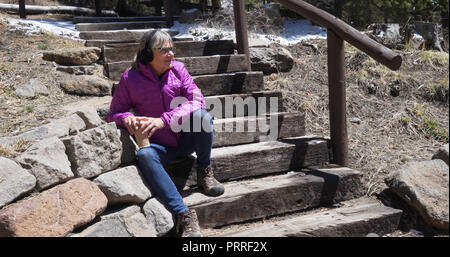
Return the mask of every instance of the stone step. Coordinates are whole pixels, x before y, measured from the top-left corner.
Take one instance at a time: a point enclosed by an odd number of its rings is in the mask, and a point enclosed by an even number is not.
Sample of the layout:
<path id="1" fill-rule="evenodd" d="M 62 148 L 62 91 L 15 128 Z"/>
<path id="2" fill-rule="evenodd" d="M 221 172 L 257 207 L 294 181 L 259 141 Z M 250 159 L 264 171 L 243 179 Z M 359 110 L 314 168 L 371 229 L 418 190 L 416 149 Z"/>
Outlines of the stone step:
<path id="1" fill-rule="evenodd" d="M 223 181 L 253 177 L 291 170 L 297 170 L 309 166 L 321 165 L 329 162 L 329 153 L 328 140 L 311 136 L 303 136 L 301 137 L 289 138 L 291 143 L 287 143 L 276 141 L 263 142 L 217 148 L 213 148 L 211 154 L 211 165 L 214 171 L 215 177 L 218 181 Z M 187 160 L 182 167 L 175 165 L 169 165 L 167 168 L 168 173 L 171 174 L 175 184 L 180 188 L 189 187 L 196 185 L 196 165 L 192 160 L 190 166 Z"/>
<path id="2" fill-rule="evenodd" d="M 226 73 L 248 71 L 246 56 L 240 54 L 238 55 L 219 55 L 211 56 L 189 57 L 176 58 L 174 59 L 184 63 L 187 69 L 192 76 L 209 74 Z M 120 80 L 122 75 L 127 69 L 131 67 L 132 61 L 123 61 L 117 62 L 105 63 L 105 68 L 107 72 L 109 78 L 113 80 Z"/>
<path id="3" fill-rule="evenodd" d="M 227 55 L 234 54 L 234 44 L 232 40 L 216 40 L 212 41 L 174 41 L 174 45 L 176 48 L 176 56 L 179 57 L 208 56 L 215 55 Z M 139 43 L 120 43 L 118 44 L 108 44 L 103 47 L 103 53 L 104 61 L 108 62 L 133 61 L 135 57 L 137 51 L 139 47 Z"/>
<path id="4" fill-rule="evenodd" d="M 76 16 L 72 19 L 74 24 L 83 23 L 95 23 L 116 22 L 122 22 L 141 21 L 165 21 L 167 17 L 163 16 L 149 16 L 127 17 L 94 17 L 80 16 Z M 176 20 L 180 17 L 178 16 L 173 16 L 173 19 Z"/>
<path id="5" fill-rule="evenodd" d="M 195 209 L 197 213 L 201 227 L 205 228 L 221 226 L 239 222 L 242 222 L 297 211 L 301 211 L 321 206 L 324 191 L 329 190 L 335 191 L 333 202 L 339 202 L 363 196 L 359 188 L 361 181 L 362 173 L 349 168 L 336 166 L 328 169 L 331 175 L 340 177 L 340 180 L 335 180 L 331 183 L 327 182 L 325 178 L 312 175 L 307 172 L 290 172 L 286 174 L 264 177 L 251 180 L 247 180 L 224 183 L 225 191 L 223 195 L 216 197 L 210 197 L 197 190 L 188 190 L 183 193 L 183 199 L 190 209 Z"/>
<path id="6" fill-rule="evenodd" d="M 74 26 L 79 31 L 96 31 L 117 30 L 121 30 L 140 29 L 161 28 L 166 27 L 166 21 L 128 21 L 126 22 L 115 22 L 93 23 L 79 23 Z"/>
<path id="7" fill-rule="evenodd" d="M 138 39 L 128 39 L 116 40 L 112 39 L 98 40 L 86 40 L 85 42 L 85 46 L 88 47 L 96 47 L 103 48 L 103 46 L 110 44 L 121 44 L 138 43 L 140 39 L 141 38 L 136 38 Z M 172 40 L 175 41 L 193 41 L 193 38 L 189 38 L 185 37 L 184 38 L 178 37 L 172 37 Z"/>
<path id="8" fill-rule="evenodd" d="M 142 37 L 149 29 L 136 29 L 134 30 L 118 30 L 96 31 L 82 31 L 78 34 L 80 38 L 86 40 L 116 40 L 114 41 L 132 40 L 139 41 Z M 168 32 L 172 36 L 176 36 L 179 32 L 175 30 L 167 29 L 160 29 Z"/>
<path id="9" fill-rule="evenodd" d="M 398 228 L 402 212 L 403 211 L 385 206 L 377 201 L 372 199 L 361 197 L 361 198 L 343 202 L 341 203 L 342 207 L 310 214 L 294 216 L 293 218 L 291 214 L 289 218 L 272 222 L 268 219 L 262 224 L 253 227 L 243 226 L 243 230 L 236 232 L 231 232 L 214 235 L 221 237 L 363 237 L 370 233 L 375 233 L 379 236 L 394 232 Z M 230 208 L 227 213 L 231 210 Z"/>
<path id="10" fill-rule="evenodd" d="M 305 135 L 305 122 L 303 113 L 293 113 L 282 112 L 278 113 L 275 113 L 263 115 L 232 118 L 220 119 L 214 120 L 214 138 L 213 147 L 219 147 L 236 145 L 269 141 L 274 141 L 278 139 L 303 136 Z"/>

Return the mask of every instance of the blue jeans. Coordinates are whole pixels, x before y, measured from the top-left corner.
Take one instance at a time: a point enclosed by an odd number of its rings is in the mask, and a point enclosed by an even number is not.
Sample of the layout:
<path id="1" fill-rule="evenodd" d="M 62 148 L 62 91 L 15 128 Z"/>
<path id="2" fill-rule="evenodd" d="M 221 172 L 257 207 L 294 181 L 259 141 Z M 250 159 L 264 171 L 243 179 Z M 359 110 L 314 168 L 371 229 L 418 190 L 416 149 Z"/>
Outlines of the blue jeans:
<path id="1" fill-rule="evenodd" d="M 202 122 L 206 119 L 205 123 L 210 125 L 209 129 L 205 131 L 202 127 L 200 132 L 182 132 L 181 138 L 177 147 L 170 147 L 154 143 L 151 143 L 150 147 L 141 148 L 137 153 L 137 164 L 139 169 L 142 173 L 155 196 L 158 197 L 173 214 L 177 215 L 182 213 L 188 209 L 176 187 L 172 180 L 165 170 L 164 166 L 175 160 L 179 156 L 186 156 L 195 152 L 197 156 L 197 163 L 200 168 L 205 168 L 210 165 L 211 157 L 211 152 L 213 141 L 213 119 L 206 110 L 202 109 L 193 112 L 190 118 L 191 130 L 192 131 L 192 120 L 201 120 Z"/>

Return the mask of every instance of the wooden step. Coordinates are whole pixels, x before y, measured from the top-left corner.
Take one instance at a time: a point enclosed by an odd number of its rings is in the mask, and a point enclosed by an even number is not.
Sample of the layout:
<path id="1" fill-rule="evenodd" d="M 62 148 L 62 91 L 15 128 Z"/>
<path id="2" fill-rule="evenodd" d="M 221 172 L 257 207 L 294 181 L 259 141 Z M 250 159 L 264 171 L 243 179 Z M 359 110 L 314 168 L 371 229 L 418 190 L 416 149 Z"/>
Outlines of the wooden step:
<path id="1" fill-rule="evenodd" d="M 244 99 L 252 97 L 258 102 L 258 97 L 279 97 L 280 99 L 279 104 L 280 108 L 276 111 L 280 111 L 282 102 L 281 99 L 281 92 L 273 92 L 269 91 L 265 92 L 257 92 L 264 90 L 263 72 L 239 72 L 235 73 L 230 73 L 206 75 L 194 76 L 193 77 L 195 83 L 201 91 L 204 96 L 206 96 L 207 107 L 213 104 L 221 103 L 222 110 L 225 115 L 225 108 L 223 108 L 225 101 L 225 97 L 231 97 L 230 102 L 234 100 L 236 103 L 238 97 Z M 116 87 L 119 82 L 117 81 L 113 84 L 112 95 Z M 230 117 L 235 117 L 233 116 L 227 116 L 221 115 L 217 118 Z M 246 92 L 256 92 L 248 95 Z M 244 112 L 247 113 L 247 107 Z M 267 106 L 269 107 L 269 102 Z"/>
<path id="2" fill-rule="evenodd" d="M 213 147 L 219 147 L 236 145 L 269 141 L 274 141 L 283 138 L 305 136 L 305 122 L 303 113 L 292 113 L 282 112 L 280 113 L 274 113 L 265 115 L 230 118 L 214 120 L 214 138 Z M 274 127 L 276 131 L 271 131 Z"/>
<path id="3" fill-rule="evenodd" d="M 74 24 L 83 23 L 95 23 L 116 22 L 123 22 L 142 21 L 165 21 L 166 17 L 164 16 L 150 16 L 130 17 L 92 17 L 80 16 L 76 16 L 72 19 Z"/>
<path id="4" fill-rule="evenodd" d="M 117 41 L 130 40 L 134 40 L 139 41 L 142 37 L 149 29 L 138 29 L 134 30 L 119 30 L 97 31 L 82 31 L 78 34 L 80 38 L 86 40 L 113 40 Z M 167 32 L 172 36 L 176 36 L 179 32 L 175 30 L 167 29 L 161 29 Z"/>
<path id="5" fill-rule="evenodd" d="M 79 31 L 98 31 L 115 30 L 119 30 L 128 29 L 126 30 L 135 29 L 142 29 L 157 28 L 161 28 L 166 27 L 166 21 L 129 21 L 127 22 L 115 22 L 93 23 L 79 23 L 74 26 Z"/>
<path id="6" fill-rule="evenodd" d="M 97 39 L 91 40 L 86 40 L 85 42 L 85 46 L 88 47 L 96 47 L 103 48 L 103 46 L 110 44 L 122 44 L 135 43 L 139 43 L 140 38 L 138 39 L 137 39 L 125 40 L 127 39 L 121 40 L 108 39 L 102 40 L 95 40 Z M 172 37 L 172 40 L 175 41 L 193 41 L 193 38 L 183 37 L 184 38 L 178 37 Z"/>
<path id="7" fill-rule="evenodd" d="M 234 44 L 232 40 L 217 40 L 213 41 L 175 41 L 174 45 L 176 48 L 176 56 L 179 57 L 208 56 L 213 55 L 227 55 L 234 54 Z M 130 61 L 134 60 L 136 53 L 139 47 L 139 43 L 120 43 L 118 44 L 108 44 L 103 47 L 103 56 L 105 62 L 109 62 Z"/>
<path id="8" fill-rule="evenodd" d="M 222 181 L 252 177 L 292 170 L 297 170 L 309 166 L 315 166 L 324 164 L 329 162 L 329 157 L 328 140 L 310 136 L 304 136 L 302 137 L 290 138 L 291 142 L 299 141 L 295 143 L 285 143 L 277 141 L 272 141 L 225 147 L 213 148 L 211 154 L 211 163 L 216 179 Z M 196 186 L 196 163 L 193 167 L 185 166 L 183 173 L 178 169 L 176 174 L 171 171 L 176 168 L 171 166 L 166 170 L 172 175 L 175 184 L 180 188 Z"/>
<path id="9" fill-rule="evenodd" d="M 201 90 L 204 96 L 230 94 L 256 91 L 260 91 L 264 89 L 264 74 L 261 72 L 237 72 L 235 73 L 226 73 L 206 75 L 193 76 L 194 81 Z M 189 67 L 188 70 L 190 72 Z"/>
<path id="10" fill-rule="evenodd" d="M 247 225 L 242 231 L 219 234 L 220 237 L 364 237 L 370 233 L 375 233 L 379 235 L 384 235 L 393 232 L 398 229 L 402 211 L 384 205 L 375 200 L 366 198 L 360 198 L 358 199 L 342 202 L 342 207 L 330 210 L 323 211 L 306 215 L 301 215 L 274 222 L 267 221 L 263 224 L 250 228 Z M 227 213 L 234 209 L 228 209 Z M 218 209 L 216 212 L 221 213 Z"/>
<path id="11" fill-rule="evenodd" d="M 332 174 L 338 174 L 342 180 L 335 181 L 337 185 L 327 184 L 322 177 L 313 176 L 303 172 L 290 172 L 286 174 L 248 180 L 224 183 L 225 193 L 218 197 L 210 197 L 197 190 L 190 190 L 183 192 L 183 199 L 190 209 L 195 209 L 199 218 L 199 222 L 202 227 L 213 227 L 226 225 L 291 212 L 304 210 L 319 207 L 321 202 L 322 194 L 326 187 L 330 187 L 330 190 L 335 190 L 336 199 L 333 199 L 337 202 L 353 199 L 361 196 L 358 190 L 354 190 L 353 185 L 360 183 L 362 174 L 358 171 L 347 168 L 339 168 Z M 343 185 L 351 181 L 351 186 Z"/>
<path id="12" fill-rule="evenodd" d="M 246 56 L 243 54 L 239 54 L 237 55 L 226 55 L 208 56 L 192 57 L 176 58 L 176 60 L 183 62 L 192 76 L 198 75 L 211 74 L 224 73 L 237 72 L 248 71 Z"/>
<path id="13" fill-rule="evenodd" d="M 209 96 L 205 97 L 206 107 L 210 114 L 215 120 L 228 118 L 260 115 L 279 112 L 285 112 L 282 103 L 282 93 L 279 91 L 264 91 L 258 92 L 236 94 Z M 256 103 L 256 107 L 249 107 L 247 104 L 252 97 Z M 109 111 L 109 103 L 99 108 L 106 113 Z M 273 103 L 278 100 L 278 108 L 273 108 L 271 111 L 271 102 Z M 235 107 L 241 104 L 241 101 L 244 104 L 244 109 Z M 227 108 L 232 108 L 232 112 L 227 112 Z M 118 85 L 114 84 L 113 88 L 114 88 Z M 236 98 L 244 99 L 240 101 Z M 225 107 L 230 106 L 232 107 Z"/>
<path id="14" fill-rule="evenodd" d="M 207 96 L 205 99 L 207 109 L 214 118 L 218 119 L 257 115 L 274 112 L 283 112 L 284 110 L 282 102 L 282 93 L 279 91 L 254 91 L 256 92 L 247 93 L 231 94 Z M 273 106 L 277 100 L 278 101 L 277 108 L 271 107 L 271 102 Z M 256 102 L 256 108 L 250 106 L 254 106 L 252 102 Z M 236 107 L 244 105 L 244 109 Z M 250 90 L 242 90 L 245 91 L 252 91 Z"/>
<path id="15" fill-rule="evenodd" d="M 246 55 L 217 55 L 215 56 L 187 57 L 181 58 L 176 58 L 174 59 L 180 61 L 185 64 L 187 69 L 192 76 L 199 75 L 209 74 L 226 73 L 247 71 L 248 68 L 246 64 Z M 127 69 L 131 67 L 132 61 L 124 61 L 118 62 L 105 63 L 105 68 L 108 74 L 108 77 L 113 80 L 120 80 L 122 75 Z"/>

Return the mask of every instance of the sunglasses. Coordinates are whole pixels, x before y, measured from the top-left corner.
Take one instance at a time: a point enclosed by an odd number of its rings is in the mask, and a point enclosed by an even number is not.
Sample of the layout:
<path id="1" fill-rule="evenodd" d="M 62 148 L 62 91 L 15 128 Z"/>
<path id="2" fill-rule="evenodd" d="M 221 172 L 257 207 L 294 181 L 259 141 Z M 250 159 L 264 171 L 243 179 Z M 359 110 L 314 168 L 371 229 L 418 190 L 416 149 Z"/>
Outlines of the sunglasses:
<path id="1" fill-rule="evenodd" d="M 158 50 L 164 55 L 169 54 L 167 53 L 172 52 L 174 55 L 176 52 L 176 48 L 174 47 L 171 47 L 167 48 L 155 48 L 153 49 Z"/>

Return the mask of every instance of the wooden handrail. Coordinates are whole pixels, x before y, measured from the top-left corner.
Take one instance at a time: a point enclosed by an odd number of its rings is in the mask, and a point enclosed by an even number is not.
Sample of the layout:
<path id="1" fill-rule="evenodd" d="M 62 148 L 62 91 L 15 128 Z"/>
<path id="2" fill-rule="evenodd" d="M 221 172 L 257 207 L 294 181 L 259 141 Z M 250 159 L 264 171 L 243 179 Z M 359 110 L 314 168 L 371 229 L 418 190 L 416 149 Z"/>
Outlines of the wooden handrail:
<path id="1" fill-rule="evenodd" d="M 393 70 L 399 69 L 402 63 L 402 57 L 388 48 L 370 38 L 334 16 L 316 7 L 301 0 L 277 0 L 282 5 L 310 20 L 322 26 L 327 28 L 328 79 L 329 95 L 329 113 L 331 146 L 333 155 L 331 158 L 332 162 L 344 166 L 348 166 L 348 137 L 347 132 L 346 109 L 345 70 L 345 61 L 344 40 L 366 53 L 374 59 Z M 233 0 L 233 5 L 235 17 L 236 31 L 236 38 L 238 49 L 238 53 L 248 55 L 247 24 L 243 7 L 243 0 Z"/>
<path id="2" fill-rule="evenodd" d="M 308 19 L 309 19 L 323 27 L 331 30 L 339 37 L 353 45 L 390 69 L 395 70 L 399 69 L 402 63 L 402 59 L 400 55 L 395 53 L 395 52 L 373 40 L 366 35 L 360 32 L 343 21 L 325 11 L 303 1 L 299 0 L 276 0 L 284 6 Z"/>

